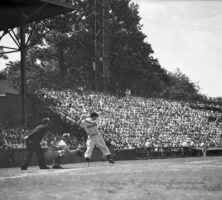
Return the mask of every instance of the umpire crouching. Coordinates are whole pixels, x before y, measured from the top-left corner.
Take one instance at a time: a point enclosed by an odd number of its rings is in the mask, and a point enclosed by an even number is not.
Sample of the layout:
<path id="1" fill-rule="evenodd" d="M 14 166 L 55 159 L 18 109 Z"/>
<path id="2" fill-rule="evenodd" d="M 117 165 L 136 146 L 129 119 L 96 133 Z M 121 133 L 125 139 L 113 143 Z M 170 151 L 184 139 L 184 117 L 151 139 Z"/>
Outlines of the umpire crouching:
<path id="1" fill-rule="evenodd" d="M 39 165 L 40 169 L 48 169 L 50 168 L 46 166 L 42 149 L 40 143 L 42 139 L 48 130 L 48 128 L 50 120 L 49 118 L 43 118 L 40 125 L 39 125 L 31 131 L 27 138 L 26 142 L 27 150 L 27 154 L 25 158 L 22 167 L 21 165 L 21 170 L 27 170 L 28 167 L 30 163 L 33 153 L 36 152 L 37 158 Z"/>

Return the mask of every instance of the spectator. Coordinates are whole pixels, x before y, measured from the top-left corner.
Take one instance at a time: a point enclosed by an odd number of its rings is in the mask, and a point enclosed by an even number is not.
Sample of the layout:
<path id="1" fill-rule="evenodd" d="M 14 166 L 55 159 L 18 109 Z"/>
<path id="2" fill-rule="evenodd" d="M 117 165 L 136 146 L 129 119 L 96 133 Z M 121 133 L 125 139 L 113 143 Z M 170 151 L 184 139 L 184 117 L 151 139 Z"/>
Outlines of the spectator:
<path id="1" fill-rule="evenodd" d="M 90 113 L 94 110 L 100 112 L 101 118 L 99 129 L 105 133 L 104 138 L 111 141 L 114 146 L 118 149 L 138 148 L 147 146 L 147 141 L 153 146 L 160 148 L 164 144 L 171 146 L 179 145 L 180 146 L 197 146 L 201 144 L 207 134 L 209 139 L 206 143 L 212 143 L 216 146 L 221 144 L 219 136 L 220 136 L 220 130 L 219 126 L 217 127 L 214 121 L 209 123 L 209 116 L 216 115 L 215 111 L 201 109 L 201 110 L 194 109 L 184 102 L 178 102 L 169 100 L 154 98 L 147 99 L 142 97 L 135 97 L 131 96 L 121 97 L 99 93 L 83 91 L 82 93 L 70 90 L 64 90 L 60 91 L 56 90 L 50 90 L 45 88 L 36 93 L 46 94 L 42 97 L 44 101 L 51 99 L 52 101 L 57 102 L 56 106 L 52 106 L 52 109 L 55 109 L 61 117 L 68 121 L 75 122 L 76 116 L 80 116 L 85 113 Z"/>

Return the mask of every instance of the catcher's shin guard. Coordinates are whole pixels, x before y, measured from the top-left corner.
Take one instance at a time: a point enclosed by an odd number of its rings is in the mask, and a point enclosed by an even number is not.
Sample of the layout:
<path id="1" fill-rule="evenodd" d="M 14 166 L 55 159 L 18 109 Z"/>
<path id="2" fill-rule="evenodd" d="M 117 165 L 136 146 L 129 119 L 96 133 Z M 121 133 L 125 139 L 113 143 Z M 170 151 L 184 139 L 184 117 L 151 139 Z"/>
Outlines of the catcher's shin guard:
<path id="1" fill-rule="evenodd" d="M 59 157 L 55 158 L 53 165 L 54 166 L 59 166 L 61 164 L 63 157 L 64 156 L 57 156 Z"/>

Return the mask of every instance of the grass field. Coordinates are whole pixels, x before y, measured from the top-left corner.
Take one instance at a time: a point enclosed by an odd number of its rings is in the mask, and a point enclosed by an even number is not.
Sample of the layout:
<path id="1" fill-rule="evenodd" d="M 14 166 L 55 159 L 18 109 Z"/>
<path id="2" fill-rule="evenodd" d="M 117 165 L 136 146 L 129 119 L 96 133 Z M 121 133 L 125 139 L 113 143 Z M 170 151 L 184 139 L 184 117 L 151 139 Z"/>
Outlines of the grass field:
<path id="1" fill-rule="evenodd" d="M 58 170 L 51 169 L 49 170 L 39 170 L 38 167 L 31 167 L 26 171 L 22 171 L 18 168 L 14 168 L 0 169 L 0 200 L 91 200 L 165 200 L 222 200 L 222 157 L 208 157 L 206 158 L 192 158 L 174 159 L 123 161 L 117 161 L 113 166 L 105 162 L 97 162 L 91 163 L 91 167 L 87 167 L 85 163 L 71 164 L 63 165 L 66 169 Z"/>

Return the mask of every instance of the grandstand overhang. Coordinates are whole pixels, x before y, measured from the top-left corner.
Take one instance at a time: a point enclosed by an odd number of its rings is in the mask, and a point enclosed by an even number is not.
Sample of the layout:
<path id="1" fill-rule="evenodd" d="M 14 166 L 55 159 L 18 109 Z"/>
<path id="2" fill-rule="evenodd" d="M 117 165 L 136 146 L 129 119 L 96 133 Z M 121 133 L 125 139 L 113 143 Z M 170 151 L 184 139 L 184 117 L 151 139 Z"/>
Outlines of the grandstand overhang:
<path id="1" fill-rule="evenodd" d="M 0 0 L 0 29 L 3 33 L 0 35 L 0 39 L 8 33 L 14 41 L 18 47 L 18 49 L 4 46 L 0 46 L 0 50 L 5 49 L 9 49 L 9 52 L 0 52 L 1 55 L 6 53 L 11 53 L 19 51 L 21 52 L 21 81 L 22 113 L 22 123 L 27 125 L 27 104 L 26 73 L 26 69 L 25 65 L 26 61 L 25 51 L 27 43 L 25 40 L 25 31 L 24 27 L 26 23 L 27 24 L 34 22 L 36 23 L 44 19 L 48 18 L 52 18 L 58 15 L 69 12 L 75 10 L 75 7 L 71 5 L 71 0 Z M 20 29 L 19 39 L 13 30 L 13 29 L 17 27 L 21 28 Z"/>
<path id="2" fill-rule="evenodd" d="M 8 29 L 12 29 L 16 27 L 19 27 L 28 23 L 39 21 L 48 18 L 52 18 L 60 14 L 69 12 L 75 9 L 74 8 L 71 4 L 63 3 L 66 1 L 62 0 L 1 0 L 0 3 L 0 31 L 7 31 Z"/>

